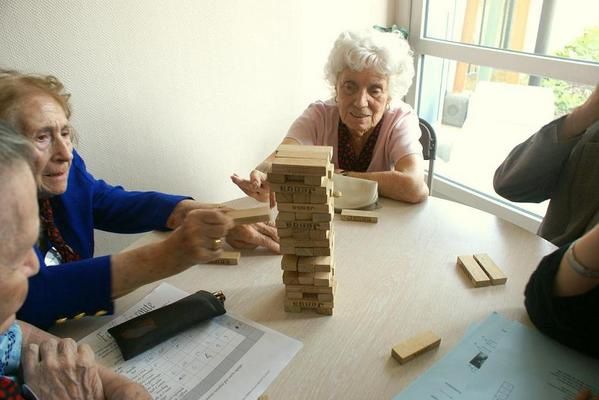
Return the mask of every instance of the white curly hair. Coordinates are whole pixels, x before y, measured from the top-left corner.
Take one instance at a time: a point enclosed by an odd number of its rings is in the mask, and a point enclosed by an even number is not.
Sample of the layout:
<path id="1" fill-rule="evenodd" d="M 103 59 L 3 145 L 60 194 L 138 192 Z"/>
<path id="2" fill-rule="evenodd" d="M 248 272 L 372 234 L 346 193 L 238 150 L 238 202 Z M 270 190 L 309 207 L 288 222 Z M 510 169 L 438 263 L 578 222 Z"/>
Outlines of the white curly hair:
<path id="1" fill-rule="evenodd" d="M 361 31 L 346 31 L 341 33 L 335 42 L 325 66 L 326 79 L 335 93 L 336 84 L 340 73 L 347 68 L 356 71 L 361 71 L 366 68 L 371 68 L 388 78 L 389 92 L 390 97 L 395 100 L 403 98 L 411 86 L 414 75 L 413 53 L 407 41 L 398 33 L 387 33 L 371 28 Z"/>

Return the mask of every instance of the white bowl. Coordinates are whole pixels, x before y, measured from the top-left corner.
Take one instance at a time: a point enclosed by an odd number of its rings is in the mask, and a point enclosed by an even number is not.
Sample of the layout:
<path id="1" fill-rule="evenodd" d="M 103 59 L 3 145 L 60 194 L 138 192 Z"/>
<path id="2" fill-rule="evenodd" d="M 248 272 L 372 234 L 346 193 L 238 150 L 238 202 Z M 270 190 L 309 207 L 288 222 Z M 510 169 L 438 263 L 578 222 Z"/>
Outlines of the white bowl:
<path id="1" fill-rule="evenodd" d="M 373 206 L 378 201 L 378 182 L 359 178 L 346 176 L 338 174 L 333 174 L 333 191 L 341 192 L 341 197 L 334 198 L 334 205 L 335 209 L 359 209 Z"/>

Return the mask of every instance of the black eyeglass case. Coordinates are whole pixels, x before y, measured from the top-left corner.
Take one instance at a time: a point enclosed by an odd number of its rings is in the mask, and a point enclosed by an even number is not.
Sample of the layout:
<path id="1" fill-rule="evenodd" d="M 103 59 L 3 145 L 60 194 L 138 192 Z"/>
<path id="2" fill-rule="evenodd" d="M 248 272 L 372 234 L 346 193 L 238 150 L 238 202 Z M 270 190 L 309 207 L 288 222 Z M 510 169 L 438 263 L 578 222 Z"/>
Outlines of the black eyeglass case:
<path id="1" fill-rule="evenodd" d="M 193 294 L 166 306 L 149 312 L 112 327 L 108 331 L 114 338 L 123 355 L 124 360 L 128 360 L 159 344 L 181 332 L 201 322 L 226 313 L 224 306 L 225 297 L 222 292 L 212 293 L 205 291 L 199 291 Z"/>

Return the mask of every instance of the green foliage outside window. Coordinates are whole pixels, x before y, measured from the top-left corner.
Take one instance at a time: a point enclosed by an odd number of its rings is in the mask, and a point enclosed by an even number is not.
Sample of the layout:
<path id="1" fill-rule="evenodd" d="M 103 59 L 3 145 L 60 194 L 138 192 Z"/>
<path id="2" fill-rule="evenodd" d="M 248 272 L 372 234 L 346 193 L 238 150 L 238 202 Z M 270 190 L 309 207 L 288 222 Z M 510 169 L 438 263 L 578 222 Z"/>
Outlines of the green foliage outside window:
<path id="1" fill-rule="evenodd" d="M 593 88 L 586 85 L 577 84 L 548 78 L 543 78 L 541 85 L 552 89 L 555 97 L 555 112 L 556 116 L 560 116 L 570 112 L 571 109 L 583 103 L 593 90 Z M 585 60 L 599 62 L 599 27 L 586 28 L 583 35 L 578 37 L 561 49 L 555 52 L 555 56 L 571 59 Z"/>

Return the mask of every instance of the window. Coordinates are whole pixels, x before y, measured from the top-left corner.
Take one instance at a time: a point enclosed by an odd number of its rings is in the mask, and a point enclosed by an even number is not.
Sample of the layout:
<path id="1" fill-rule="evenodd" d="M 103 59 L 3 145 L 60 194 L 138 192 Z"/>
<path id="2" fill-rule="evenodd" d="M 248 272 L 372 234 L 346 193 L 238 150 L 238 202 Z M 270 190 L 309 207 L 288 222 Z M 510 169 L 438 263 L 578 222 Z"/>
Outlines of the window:
<path id="1" fill-rule="evenodd" d="M 586 99 L 599 80 L 599 3 L 595 0 L 411 0 L 410 39 L 417 62 L 417 78 L 408 97 L 409 102 L 416 105 L 419 115 L 434 125 L 438 139 L 438 156 L 435 169 L 436 177 L 482 199 L 508 207 L 538 219 L 545 214 L 546 204 L 514 204 L 500 198 L 494 191 L 492 185 L 494 171 L 511 149 L 556 117 L 567 113 Z M 443 190 L 442 186 L 436 185 L 435 191 Z M 457 198 L 467 204 L 472 202 Z"/>

